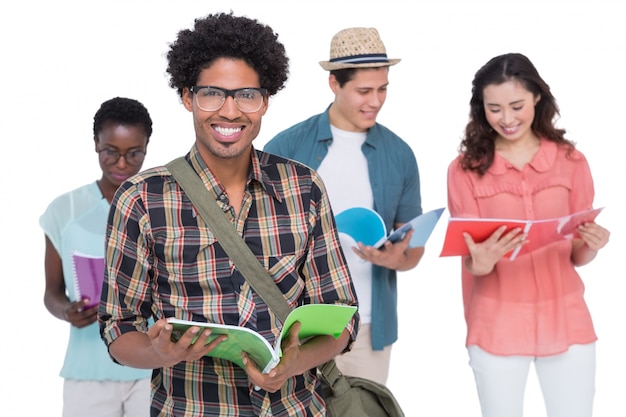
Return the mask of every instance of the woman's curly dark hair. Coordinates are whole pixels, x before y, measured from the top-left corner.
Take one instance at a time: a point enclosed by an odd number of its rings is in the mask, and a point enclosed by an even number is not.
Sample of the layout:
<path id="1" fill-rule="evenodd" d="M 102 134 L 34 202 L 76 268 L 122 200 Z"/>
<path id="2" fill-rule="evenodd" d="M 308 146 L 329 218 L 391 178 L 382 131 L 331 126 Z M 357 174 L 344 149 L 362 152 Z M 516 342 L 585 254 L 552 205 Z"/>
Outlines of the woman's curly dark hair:
<path id="1" fill-rule="evenodd" d="M 540 76 L 531 61 L 524 55 L 517 53 L 509 53 L 492 58 L 476 72 L 472 85 L 472 96 L 470 102 L 470 119 L 465 130 L 465 136 L 460 145 L 459 150 L 462 154 L 461 165 L 464 169 L 474 171 L 481 177 L 493 163 L 495 151 L 495 141 L 497 137 L 497 132 L 493 130 L 486 119 L 483 93 L 485 88 L 490 85 L 499 85 L 508 81 L 516 81 L 520 83 L 535 97 L 541 97 L 535 108 L 535 115 L 531 127 L 534 134 L 551 141 L 568 146 L 572 150 L 575 144 L 564 137 L 566 131 L 555 127 L 554 122 L 559 115 L 559 108 L 549 86 Z"/>
<path id="2" fill-rule="evenodd" d="M 167 56 L 168 64 L 167 71 L 170 76 L 169 86 L 176 89 L 181 98 L 184 88 L 189 88 L 195 85 L 202 70 L 208 68 L 216 59 L 224 57 L 243 60 L 258 73 L 261 87 L 267 89 L 270 96 L 284 88 L 288 75 L 289 61 L 283 44 L 278 41 L 278 36 L 269 26 L 259 23 L 256 19 L 234 16 L 232 10 L 229 14 L 223 13 L 213 14 L 195 20 L 193 29 L 186 29 L 179 31 L 177 38 L 171 45 Z"/>
<path id="3" fill-rule="evenodd" d="M 142 103 L 134 99 L 122 97 L 115 97 L 102 103 L 100 107 L 95 114 L 93 120 L 93 129 L 94 139 L 98 139 L 99 133 L 103 130 L 106 125 L 111 123 L 129 126 L 142 126 L 146 135 L 148 142 L 153 132 L 152 125 L 153 123 L 148 111 Z"/>

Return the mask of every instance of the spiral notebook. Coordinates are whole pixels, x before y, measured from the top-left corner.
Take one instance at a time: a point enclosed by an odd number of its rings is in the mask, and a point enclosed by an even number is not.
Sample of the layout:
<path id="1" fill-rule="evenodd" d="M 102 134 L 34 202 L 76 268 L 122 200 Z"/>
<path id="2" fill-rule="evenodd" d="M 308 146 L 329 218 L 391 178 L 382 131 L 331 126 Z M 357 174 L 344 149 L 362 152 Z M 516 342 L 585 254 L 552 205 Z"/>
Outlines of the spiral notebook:
<path id="1" fill-rule="evenodd" d="M 78 300 L 87 298 L 91 301 L 84 307 L 89 308 L 95 306 L 99 303 L 100 299 L 104 275 L 104 268 L 105 266 L 103 257 L 98 257 L 74 251 L 72 255 L 74 289 Z"/>

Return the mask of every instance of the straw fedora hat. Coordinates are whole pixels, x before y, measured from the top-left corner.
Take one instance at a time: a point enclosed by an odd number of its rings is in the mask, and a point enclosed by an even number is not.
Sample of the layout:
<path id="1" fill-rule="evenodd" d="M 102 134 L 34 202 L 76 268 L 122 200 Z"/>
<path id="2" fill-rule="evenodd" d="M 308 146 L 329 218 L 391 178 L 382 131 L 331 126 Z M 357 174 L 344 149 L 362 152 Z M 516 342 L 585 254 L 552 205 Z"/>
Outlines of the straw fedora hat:
<path id="1" fill-rule="evenodd" d="M 330 49 L 330 61 L 319 61 L 323 69 L 330 71 L 333 70 L 349 68 L 369 68 L 396 65 L 401 59 L 388 59 L 385 47 L 379 35 L 378 31 L 374 28 L 365 28 L 357 27 L 342 30 L 336 34 L 332 39 Z"/>

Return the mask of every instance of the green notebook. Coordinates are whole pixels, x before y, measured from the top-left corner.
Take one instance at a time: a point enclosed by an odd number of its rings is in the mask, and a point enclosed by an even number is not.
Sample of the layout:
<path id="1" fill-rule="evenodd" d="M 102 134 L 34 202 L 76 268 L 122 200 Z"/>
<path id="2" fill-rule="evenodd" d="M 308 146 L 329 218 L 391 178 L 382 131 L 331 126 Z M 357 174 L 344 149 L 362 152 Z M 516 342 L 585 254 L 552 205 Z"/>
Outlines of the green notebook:
<path id="1" fill-rule="evenodd" d="M 280 349 L 282 337 L 288 333 L 290 327 L 298 320 L 301 324 L 299 339 L 303 340 L 316 335 L 333 335 L 335 339 L 339 337 L 356 311 L 358 307 L 336 304 L 307 304 L 292 310 L 287 318 L 274 348 L 261 334 L 244 327 L 211 323 L 196 322 L 171 318 L 167 320 L 173 327 L 172 339 L 176 342 L 188 328 L 192 326 L 207 327 L 213 329 L 209 342 L 219 335 L 227 335 L 228 339 L 219 344 L 216 348 L 206 355 L 232 361 L 243 368 L 241 352 L 246 351 L 264 373 L 267 373 L 280 362 L 281 353 Z"/>

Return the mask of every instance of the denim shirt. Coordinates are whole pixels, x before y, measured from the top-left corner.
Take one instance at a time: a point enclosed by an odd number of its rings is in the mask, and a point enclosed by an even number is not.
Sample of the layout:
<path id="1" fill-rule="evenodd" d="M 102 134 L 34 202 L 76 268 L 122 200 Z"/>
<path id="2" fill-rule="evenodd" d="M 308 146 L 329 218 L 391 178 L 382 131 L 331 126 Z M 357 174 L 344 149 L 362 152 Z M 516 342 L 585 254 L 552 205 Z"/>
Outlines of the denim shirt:
<path id="1" fill-rule="evenodd" d="M 395 223 L 405 223 L 422 213 L 419 172 L 415 156 L 409 145 L 389 129 L 377 123 L 367 132 L 367 137 L 361 149 L 367 161 L 374 202 L 374 208 L 382 217 L 388 231 L 392 230 Z M 332 142 L 332 137 L 328 112 L 330 105 L 324 113 L 318 114 L 279 133 L 265 145 L 264 151 L 272 153 L 301 162 L 314 169 L 318 169 Z M 397 289 L 397 271 L 373 265 L 372 274 L 372 319 L 371 323 L 372 345 L 373 350 L 380 350 L 396 341 L 398 336 Z"/>

